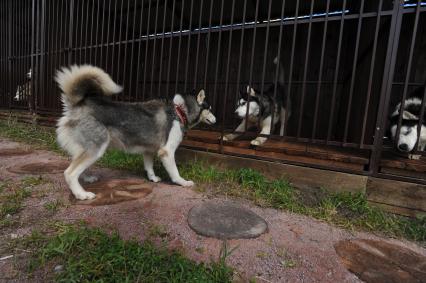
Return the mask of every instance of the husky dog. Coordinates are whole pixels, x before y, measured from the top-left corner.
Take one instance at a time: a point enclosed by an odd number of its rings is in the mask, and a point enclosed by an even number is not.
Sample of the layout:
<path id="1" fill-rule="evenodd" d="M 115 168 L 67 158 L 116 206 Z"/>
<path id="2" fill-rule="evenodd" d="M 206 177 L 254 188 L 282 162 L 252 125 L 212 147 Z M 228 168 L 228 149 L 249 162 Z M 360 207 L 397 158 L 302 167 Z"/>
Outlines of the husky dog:
<path id="1" fill-rule="evenodd" d="M 202 89 L 196 96 L 175 94 L 173 101 L 153 100 L 142 103 L 130 103 L 113 101 L 108 96 L 122 92 L 122 87 L 116 84 L 102 69 L 89 65 L 66 67 L 58 71 L 55 78 L 61 89 L 64 112 L 57 125 L 57 137 L 59 145 L 72 156 L 72 161 L 69 167 L 64 171 L 65 179 L 75 197 L 81 200 L 94 198 L 95 194 L 84 190 L 78 180 L 79 176 L 91 165 L 102 156 L 109 145 L 133 153 L 142 153 L 144 157 L 144 167 L 150 181 L 159 182 L 160 178 L 155 175 L 153 168 L 153 158 L 157 155 L 174 183 L 184 186 L 191 186 L 195 183 L 181 178 L 175 163 L 175 151 L 181 142 L 184 134 L 185 128 L 203 122 L 207 124 L 214 124 L 216 119 L 205 99 L 205 93 Z"/>
<path id="2" fill-rule="evenodd" d="M 16 101 L 20 101 L 29 100 L 29 98 L 32 94 L 31 89 L 31 84 L 32 72 L 30 68 L 29 71 L 26 75 L 26 77 L 28 81 L 22 85 L 18 85 L 17 88 L 14 99 Z"/>
<path id="3" fill-rule="evenodd" d="M 410 97 L 405 100 L 402 119 L 401 127 L 398 139 L 396 137 L 401 104 L 400 102 L 396 107 L 394 111 L 390 116 L 390 127 L 389 127 L 391 136 L 394 141 L 399 140 L 396 146 L 399 151 L 406 153 L 412 152 L 415 148 L 415 145 L 418 144 L 418 148 L 420 151 L 424 151 L 426 147 L 426 109 L 424 109 L 422 123 L 420 129 L 420 134 L 419 139 L 417 142 L 418 132 L 418 125 L 420 118 L 422 101 L 425 90 L 423 86 L 413 91 L 410 95 Z M 419 159 L 420 155 L 414 155 L 410 154 L 408 158 L 415 159 Z"/>
<path id="4" fill-rule="evenodd" d="M 291 113 L 290 104 L 286 106 L 287 97 L 284 85 L 284 69 L 281 63 L 278 62 L 278 58 L 274 58 L 274 63 L 275 65 L 279 64 L 279 78 L 276 93 L 276 97 L 274 100 L 274 87 L 273 85 L 266 89 L 263 94 L 249 86 L 247 86 L 246 91 L 242 93 L 242 97 L 238 102 L 235 112 L 242 121 L 235 131 L 240 133 L 234 133 L 223 136 L 223 141 L 230 141 L 236 138 L 247 128 L 259 125 L 261 129 L 260 134 L 267 135 L 271 133 L 271 126 L 274 127 L 281 120 L 280 135 L 283 135 L 286 111 L 289 118 Z M 250 142 L 253 145 L 261 145 L 268 139 L 265 137 L 258 137 Z"/>

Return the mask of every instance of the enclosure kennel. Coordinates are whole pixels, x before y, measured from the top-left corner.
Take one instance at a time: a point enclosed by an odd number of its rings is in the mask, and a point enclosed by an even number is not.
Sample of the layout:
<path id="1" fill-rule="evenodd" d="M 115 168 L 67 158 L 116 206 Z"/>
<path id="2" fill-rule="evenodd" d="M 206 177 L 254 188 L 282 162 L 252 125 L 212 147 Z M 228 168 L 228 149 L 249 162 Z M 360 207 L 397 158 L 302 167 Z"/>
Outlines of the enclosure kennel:
<path id="1" fill-rule="evenodd" d="M 188 133 L 183 146 L 194 149 L 346 172 L 426 184 L 426 163 L 425 152 L 416 152 L 423 157 L 417 161 L 398 154 L 386 134 L 388 116 L 397 103 L 404 100 L 417 87 L 426 85 L 426 2 L 417 1 L 363 0 L 280 1 L 274 0 L 81 0 L 2 0 L 0 5 L 0 108 L 22 114 L 30 111 L 41 117 L 57 117 L 61 110 L 59 91 L 53 80 L 55 70 L 64 65 L 88 63 L 104 68 L 116 82 L 124 86 L 124 92 L 113 99 L 128 101 L 142 101 L 153 98 L 169 98 L 176 92 L 186 93 L 196 89 L 205 88 L 218 121 L 215 128 L 199 128 Z M 256 147 L 250 146 L 249 140 L 255 133 L 248 128 L 244 138 L 232 142 L 224 142 L 219 138 L 232 131 L 239 122 L 233 115 L 240 88 L 249 84 L 263 92 L 267 86 L 276 84 L 279 70 L 272 62 L 277 55 L 284 66 L 286 89 L 291 98 L 292 115 L 286 118 L 286 128 L 282 136 L 275 130 L 264 145 Z M 31 80 L 26 76 L 31 68 Z M 426 91 L 421 105 L 425 104 Z"/>

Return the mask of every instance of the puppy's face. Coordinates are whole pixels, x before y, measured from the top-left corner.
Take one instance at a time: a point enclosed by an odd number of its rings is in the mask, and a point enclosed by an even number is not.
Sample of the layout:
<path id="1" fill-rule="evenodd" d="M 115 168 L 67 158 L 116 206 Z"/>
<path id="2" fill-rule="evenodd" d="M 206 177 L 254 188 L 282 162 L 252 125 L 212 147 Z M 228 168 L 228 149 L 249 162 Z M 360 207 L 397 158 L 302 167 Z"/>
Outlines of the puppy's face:
<path id="1" fill-rule="evenodd" d="M 212 112 L 211 111 L 211 106 L 207 103 L 205 93 L 203 89 L 198 93 L 197 97 L 197 101 L 198 103 L 201 108 L 200 116 L 199 117 L 199 122 L 202 122 L 211 125 L 216 123 L 216 118 Z"/>
<path id="2" fill-rule="evenodd" d="M 256 118 L 259 116 L 260 112 L 260 106 L 255 92 L 254 89 L 249 86 L 247 86 L 246 92 L 242 94 L 242 98 L 238 101 L 237 106 L 235 112 L 238 116 L 240 119 L 244 119 L 246 117 L 247 113 L 250 118 Z"/>
<path id="3" fill-rule="evenodd" d="M 417 140 L 417 126 L 415 125 L 402 125 L 401 127 L 397 145 L 396 146 L 399 151 L 407 153 L 412 151 L 415 147 Z M 395 141 L 396 140 L 397 126 L 398 125 L 392 125 L 390 130 L 391 130 L 392 139 Z"/>

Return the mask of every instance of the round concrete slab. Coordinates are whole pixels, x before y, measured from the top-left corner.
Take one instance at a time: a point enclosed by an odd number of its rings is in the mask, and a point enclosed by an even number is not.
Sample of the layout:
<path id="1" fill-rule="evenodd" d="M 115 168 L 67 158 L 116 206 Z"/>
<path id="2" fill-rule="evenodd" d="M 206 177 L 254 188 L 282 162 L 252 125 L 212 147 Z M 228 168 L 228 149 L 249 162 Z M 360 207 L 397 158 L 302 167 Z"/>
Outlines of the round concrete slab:
<path id="1" fill-rule="evenodd" d="M 64 171 L 69 165 L 69 162 L 59 161 L 50 161 L 48 162 L 43 162 L 33 163 L 23 164 L 8 168 L 8 172 L 9 171 L 13 173 L 24 174 L 49 174 L 60 173 Z"/>
<path id="2" fill-rule="evenodd" d="M 253 238 L 257 237 L 266 231 L 267 227 L 266 221 L 253 212 L 232 202 L 221 202 L 209 201 L 193 207 L 189 212 L 188 219 L 188 224 L 196 233 L 204 236 L 222 239 Z"/>
<path id="3" fill-rule="evenodd" d="M 76 200 L 72 194 L 70 196 L 71 202 L 76 204 L 97 206 L 104 205 L 110 205 L 122 202 L 134 200 L 144 198 L 152 192 L 152 183 L 148 183 L 143 180 L 139 179 L 112 179 L 108 180 L 96 182 L 85 187 L 85 190 L 92 192 L 96 194 L 96 198 L 91 200 L 83 200 L 85 201 Z"/>
<path id="4" fill-rule="evenodd" d="M 362 280 L 366 282 L 426 282 L 426 257 L 411 250 L 401 246 L 382 241 L 374 240 L 361 239 L 359 240 L 347 240 L 339 242 L 335 246 L 336 251 L 346 268 L 358 276 Z"/>

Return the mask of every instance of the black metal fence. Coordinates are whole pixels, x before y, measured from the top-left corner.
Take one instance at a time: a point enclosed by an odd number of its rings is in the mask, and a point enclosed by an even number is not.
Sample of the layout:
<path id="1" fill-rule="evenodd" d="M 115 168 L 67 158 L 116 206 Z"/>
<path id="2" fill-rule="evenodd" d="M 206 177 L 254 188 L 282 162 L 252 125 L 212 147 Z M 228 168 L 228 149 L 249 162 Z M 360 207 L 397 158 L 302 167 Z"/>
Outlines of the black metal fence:
<path id="1" fill-rule="evenodd" d="M 273 132 L 271 138 L 289 141 L 312 143 L 368 151 L 370 162 L 362 173 L 390 178 L 397 177 L 380 172 L 380 163 L 383 151 L 392 150 L 393 144 L 385 138 L 389 114 L 398 102 L 404 101 L 415 87 L 426 85 L 426 2 L 395 0 L 323 0 L 319 1 L 245 0 L 4 0 L 0 2 L 0 107 L 10 109 L 28 109 L 38 114 L 57 115 L 61 108 L 57 87 L 53 80 L 55 69 L 64 65 L 88 63 L 104 68 L 125 90 L 116 99 L 128 101 L 142 101 L 158 97 L 167 98 L 176 93 L 204 87 L 218 119 L 217 130 L 223 134 L 232 131 L 239 122 L 233 115 L 241 86 L 249 84 L 263 91 L 267 84 L 276 84 L 279 70 L 272 62 L 277 55 L 284 66 L 286 89 L 291 98 L 292 116 L 285 118 L 286 128 L 283 136 Z M 426 178 L 420 176 L 414 181 L 425 182 Z M 426 92 L 421 103 L 424 109 Z M 31 79 L 26 75 L 31 68 Z M 402 126 L 400 117 L 398 131 Z"/>

